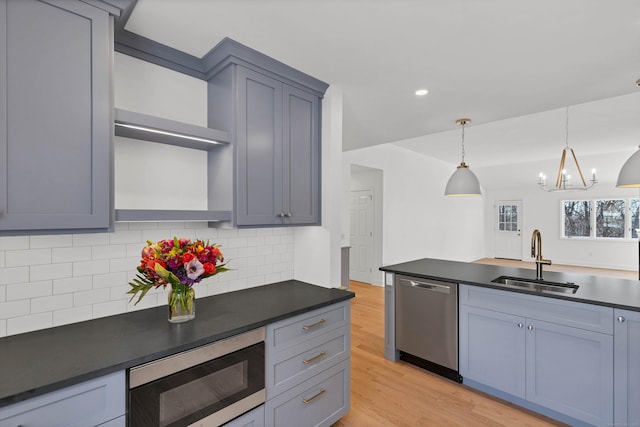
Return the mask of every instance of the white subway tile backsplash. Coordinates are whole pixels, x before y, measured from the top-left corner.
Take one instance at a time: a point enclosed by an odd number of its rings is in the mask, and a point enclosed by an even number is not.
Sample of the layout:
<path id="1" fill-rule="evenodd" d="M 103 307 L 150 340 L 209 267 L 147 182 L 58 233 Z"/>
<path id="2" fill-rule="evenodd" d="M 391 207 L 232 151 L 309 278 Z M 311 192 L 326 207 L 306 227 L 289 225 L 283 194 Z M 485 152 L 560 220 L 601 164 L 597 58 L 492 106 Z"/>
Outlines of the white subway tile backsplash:
<path id="1" fill-rule="evenodd" d="M 72 323 L 88 320 L 92 319 L 92 306 L 84 306 L 82 307 L 76 307 L 62 310 L 58 310 L 53 312 L 53 326 L 59 326 Z"/>
<path id="2" fill-rule="evenodd" d="M 70 234 L 63 234 L 59 235 L 36 235 L 30 236 L 30 249 L 42 248 L 67 247 L 72 246 L 73 242 L 72 235 Z"/>
<path id="3" fill-rule="evenodd" d="M 93 288 L 110 288 L 128 283 L 127 276 L 125 272 L 114 272 L 116 273 L 98 274 L 93 276 Z"/>
<path id="4" fill-rule="evenodd" d="M 14 268 L 4 268 L 0 270 L 0 285 L 4 285 L 16 283 L 23 283 L 29 281 L 29 267 L 16 267 Z"/>
<path id="5" fill-rule="evenodd" d="M 77 292 L 73 294 L 74 301 L 73 302 L 74 307 L 86 306 L 99 303 L 110 302 L 110 291 L 106 287 L 101 289 L 94 289 L 87 291 Z"/>
<path id="6" fill-rule="evenodd" d="M 93 260 L 89 261 L 81 261 L 73 263 L 73 277 L 84 276 L 89 276 L 95 274 L 104 274 L 110 272 L 109 268 L 110 260 Z"/>
<path id="7" fill-rule="evenodd" d="M 35 298 L 31 299 L 31 312 L 32 314 L 44 312 L 51 312 L 56 310 L 60 310 L 73 307 L 73 294 L 71 293 Z"/>
<path id="8" fill-rule="evenodd" d="M 142 241 L 142 231 L 138 230 L 132 231 L 117 231 L 110 234 L 109 244 L 112 245 L 131 243 L 140 242 Z"/>
<path id="9" fill-rule="evenodd" d="M 52 249 L 30 249 L 28 250 L 14 250 L 6 251 L 5 258 L 6 267 L 14 267 L 27 266 L 41 264 L 50 264 L 52 261 Z"/>
<path id="10" fill-rule="evenodd" d="M 89 234 L 73 234 L 73 246 L 88 246 L 109 245 L 109 239 L 110 233 L 93 233 Z"/>
<path id="11" fill-rule="evenodd" d="M 29 236 L 0 236 L 0 250 L 16 250 L 29 249 Z"/>
<path id="12" fill-rule="evenodd" d="M 19 284 L 6 285 L 6 300 L 11 301 L 22 300 L 51 295 L 52 295 L 52 280 L 47 280 L 49 281 L 30 282 Z"/>
<path id="13" fill-rule="evenodd" d="M 0 319 L 7 319 L 22 316 L 28 315 L 30 311 L 30 299 L 25 299 L 23 300 L 7 302 L 0 303 Z"/>
<path id="14" fill-rule="evenodd" d="M 32 281 L 36 281 L 54 279 L 64 278 L 72 276 L 72 263 L 59 263 L 61 264 L 38 265 L 29 267 L 29 279 Z"/>
<path id="15" fill-rule="evenodd" d="M 88 276 L 84 277 L 78 277 L 62 279 L 54 280 L 53 283 L 53 295 L 59 294 L 78 292 L 89 290 L 93 288 L 92 281 L 93 280 L 92 276 Z"/>
<path id="16" fill-rule="evenodd" d="M 147 240 L 156 241 L 175 237 L 198 238 L 219 245 L 232 270 L 205 280 L 196 286 L 196 299 L 293 278 L 293 233 L 291 229 L 275 228 L 253 229 L 208 228 L 205 222 L 176 223 L 151 222 L 147 223 L 116 223 L 114 232 L 80 234 L 28 236 L 0 236 L 0 337 L 39 329 L 163 305 L 167 305 L 167 289 L 151 289 L 140 303 L 129 302 L 129 282 L 135 277 L 141 251 Z"/>
<path id="17" fill-rule="evenodd" d="M 52 319 L 52 315 L 51 311 L 46 313 L 43 313 L 7 319 L 7 334 L 12 335 L 47 328 L 54 326 Z"/>
<path id="18" fill-rule="evenodd" d="M 52 248 L 52 263 L 60 263 L 91 260 L 92 256 L 92 252 L 91 247 L 67 247 L 63 248 Z"/>
<path id="19" fill-rule="evenodd" d="M 126 243 L 121 245 L 101 245 L 92 247 L 92 259 L 96 260 L 103 259 L 122 258 L 126 257 L 127 247 Z"/>

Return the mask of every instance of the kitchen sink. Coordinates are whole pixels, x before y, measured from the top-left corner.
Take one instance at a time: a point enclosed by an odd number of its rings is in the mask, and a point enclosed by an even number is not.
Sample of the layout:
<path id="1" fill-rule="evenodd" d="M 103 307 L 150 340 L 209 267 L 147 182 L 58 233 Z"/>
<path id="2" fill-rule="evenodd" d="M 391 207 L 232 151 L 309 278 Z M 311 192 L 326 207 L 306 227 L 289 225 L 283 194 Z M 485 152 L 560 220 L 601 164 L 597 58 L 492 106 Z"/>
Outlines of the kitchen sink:
<path id="1" fill-rule="evenodd" d="M 506 287 L 531 290 L 541 292 L 549 292 L 570 294 L 574 294 L 578 290 L 579 285 L 572 282 L 561 283 L 548 281 L 514 277 L 505 276 L 501 276 L 491 281 L 494 283 L 499 283 Z"/>

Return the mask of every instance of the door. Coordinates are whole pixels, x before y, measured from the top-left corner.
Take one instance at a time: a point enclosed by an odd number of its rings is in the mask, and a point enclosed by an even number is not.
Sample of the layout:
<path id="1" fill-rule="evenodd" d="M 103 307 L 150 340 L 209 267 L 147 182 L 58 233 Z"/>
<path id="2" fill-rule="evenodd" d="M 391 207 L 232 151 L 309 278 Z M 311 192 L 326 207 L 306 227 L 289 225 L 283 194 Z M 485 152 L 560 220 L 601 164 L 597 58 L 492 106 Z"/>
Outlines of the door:
<path id="1" fill-rule="evenodd" d="M 552 323 L 527 319 L 526 334 L 526 397 L 529 401 L 594 425 L 613 425 L 613 336 Z"/>
<path id="2" fill-rule="evenodd" d="M 320 202 L 319 181 L 320 153 L 319 134 L 318 130 L 319 104 L 317 96 L 292 87 L 285 84 L 283 88 L 283 167 L 283 202 L 284 224 L 320 224 Z"/>
<path id="3" fill-rule="evenodd" d="M 359 190 L 357 191 L 351 191 L 351 231 L 350 240 L 351 244 L 350 263 L 350 279 L 363 282 L 370 283 L 373 269 L 374 239 L 374 199 L 372 190 Z"/>
<path id="4" fill-rule="evenodd" d="M 525 341 L 524 318 L 512 315 L 469 306 L 460 304 L 460 351 L 459 355 L 460 363 L 460 373 L 465 379 L 470 379 L 521 398 L 525 398 Z"/>
<path id="5" fill-rule="evenodd" d="M 237 78 L 238 89 L 237 120 L 237 163 L 236 176 L 237 180 L 236 203 L 236 225 L 270 225 L 282 223 L 283 180 L 282 125 L 282 83 L 276 80 L 238 65 Z"/>
<path id="6" fill-rule="evenodd" d="M 107 229 L 110 225 L 110 136 L 113 125 L 111 121 L 109 19 L 108 13 L 82 2 L 57 1 L 53 2 L 31 0 L 19 1 L 0 0 L 0 139 L 0 230 L 72 229 Z"/>
<path id="7" fill-rule="evenodd" d="M 497 201 L 495 209 L 494 244 L 494 258 L 501 258 L 522 260 L 522 237 L 521 233 L 522 217 L 522 201 Z"/>
<path id="8" fill-rule="evenodd" d="M 615 345 L 614 356 L 615 360 L 614 365 L 615 406 L 614 425 L 640 425 L 640 406 L 636 403 L 640 401 L 640 357 L 640 313 L 616 309 L 614 333 Z"/>

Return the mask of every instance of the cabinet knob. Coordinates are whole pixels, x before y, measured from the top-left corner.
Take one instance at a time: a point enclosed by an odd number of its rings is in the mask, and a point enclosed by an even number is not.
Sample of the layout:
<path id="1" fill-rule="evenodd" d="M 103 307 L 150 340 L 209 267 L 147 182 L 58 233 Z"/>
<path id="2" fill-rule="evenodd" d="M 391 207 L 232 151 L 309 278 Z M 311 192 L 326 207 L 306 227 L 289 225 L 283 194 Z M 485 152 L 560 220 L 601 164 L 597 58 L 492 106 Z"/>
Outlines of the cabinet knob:
<path id="1" fill-rule="evenodd" d="M 527 328 L 529 331 L 533 330 L 533 326 L 532 325 L 528 325 Z"/>
<path id="2" fill-rule="evenodd" d="M 626 319 L 622 316 L 619 316 L 617 319 L 618 322 L 621 323 L 625 322 Z"/>
<path id="3" fill-rule="evenodd" d="M 283 215 L 286 217 L 290 217 L 293 215 L 289 212 L 288 212 Z"/>
<path id="4" fill-rule="evenodd" d="M 281 218 L 284 217 L 284 213 L 282 212 L 280 213 L 279 214 L 278 212 L 277 217 Z"/>
<path id="5" fill-rule="evenodd" d="M 518 328 L 523 328 L 524 324 L 521 322 L 520 322 L 517 324 Z"/>

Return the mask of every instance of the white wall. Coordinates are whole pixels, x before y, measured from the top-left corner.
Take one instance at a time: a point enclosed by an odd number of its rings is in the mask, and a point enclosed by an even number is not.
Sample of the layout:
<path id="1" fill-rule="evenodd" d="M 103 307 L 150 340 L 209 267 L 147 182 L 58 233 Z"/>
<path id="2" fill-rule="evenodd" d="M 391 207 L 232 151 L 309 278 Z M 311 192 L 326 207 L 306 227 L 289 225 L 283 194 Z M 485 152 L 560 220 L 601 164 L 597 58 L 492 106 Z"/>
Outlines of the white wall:
<path id="1" fill-rule="evenodd" d="M 488 191 L 486 195 L 485 224 L 487 235 L 485 251 L 488 257 L 493 257 L 494 206 L 497 200 L 523 200 L 522 225 L 523 247 L 523 261 L 532 261 L 530 254 L 531 235 L 534 229 L 540 229 L 543 240 L 543 254 L 546 259 L 551 259 L 553 263 L 628 270 L 638 270 L 638 240 L 624 240 L 620 241 L 602 240 L 568 239 L 561 237 L 562 229 L 562 200 L 583 199 L 638 197 L 638 191 L 631 189 L 618 189 L 608 185 L 603 185 L 586 192 L 544 192 L 533 186 L 529 189 L 508 189 Z"/>
<path id="2" fill-rule="evenodd" d="M 427 257 L 465 261 L 470 261 L 483 257 L 485 249 L 484 218 L 484 197 L 444 197 L 444 190 L 447 180 L 455 170 L 455 166 L 391 144 L 385 144 L 377 146 L 343 153 L 343 176 L 349 173 L 350 165 L 354 164 L 383 170 L 383 188 L 384 198 L 383 215 L 382 264 L 387 265 Z M 343 221 L 343 236 L 349 236 L 349 221 Z M 343 206 L 342 218 L 348 217 L 349 204 Z M 349 188 L 345 186 L 344 191 L 348 192 Z"/>
<path id="3" fill-rule="evenodd" d="M 342 154 L 342 108 L 343 102 L 341 86 L 331 85 L 325 94 L 322 105 L 321 192 L 321 226 L 311 227 L 299 227 L 294 230 L 294 275 L 295 279 L 327 287 L 339 287 L 341 283 L 341 205 L 339 196 L 343 187 L 343 176 L 335 171 L 340 169 Z"/>

